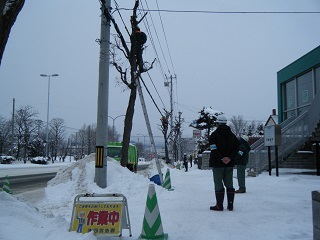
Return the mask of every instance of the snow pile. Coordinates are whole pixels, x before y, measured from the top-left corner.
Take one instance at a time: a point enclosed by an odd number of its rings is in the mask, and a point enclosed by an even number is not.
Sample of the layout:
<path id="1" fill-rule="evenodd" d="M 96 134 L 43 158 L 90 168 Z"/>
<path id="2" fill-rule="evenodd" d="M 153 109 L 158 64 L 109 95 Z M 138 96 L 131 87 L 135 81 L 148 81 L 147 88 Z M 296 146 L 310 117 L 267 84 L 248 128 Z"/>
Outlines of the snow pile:
<path id="1" fill-rule="evenodd" d="M 255 239 L 263 240 L 278 239 L 292 239 L 307 240 L 312 239 L 313 231 L 311 197 L 311 192 L 319 188 L 319 177 L 314 175 L 308 175 L 293 173 L 302 170 L 286 169 L 280 169 L 280 174 L 277 178 L 274 173 L 270 177 L 266 171 L 257 177 L 246 177 L 247 187 L 247 193 L 236 195 L 234 211 L 213 212 L 209 210 L 209 206 L 215 204 L 212 170 L 198 170 L 196 164 L 187 171 L 170 168 L 171 181 L 174 191 L 168 191 L 157 185 L 155 186 L 164 232 L 169 234 L 169 239 L 178 240 L 201 240 L 213 238 L 218 239 L 236 239 L 240 240 Z M 122 240 L 137 239 L 141 233 L 148 189 L 150 182 L 148 178 L 139 174 L 135 174 L 120 166 L 118 162 L 112 160 L 108 161 L 107 189 L 100 189 L 94 182 L 94 154 L 76 163 L 71 164 L 66 168 L 61 170 L 54 179 L 49 182 L 42 197 L 31 203 L 20 195 L 10 195 L 4 192 L 0 192 L 0 223 L 2 227 L 0 234 L 0 240 L 36 239 L 45 240 L 69 239 L 91 240 L 98 239 L 92 233 L 80 234 L 68 231 L 71 219 L 74 197 L 79 194 L 92 193 L 122 193 L 127 199 L 133 238 L 129 237 L 128 231 L 124 229 Z M 149 170 L 144 172 L 149 176 L 157 172 L 155 163 L 151 162 Z M 162 173 L 166 171 L 168 166 L 162 163 Z M 237 182 L 235 178 L 233 183 L 237 188 Z"/>

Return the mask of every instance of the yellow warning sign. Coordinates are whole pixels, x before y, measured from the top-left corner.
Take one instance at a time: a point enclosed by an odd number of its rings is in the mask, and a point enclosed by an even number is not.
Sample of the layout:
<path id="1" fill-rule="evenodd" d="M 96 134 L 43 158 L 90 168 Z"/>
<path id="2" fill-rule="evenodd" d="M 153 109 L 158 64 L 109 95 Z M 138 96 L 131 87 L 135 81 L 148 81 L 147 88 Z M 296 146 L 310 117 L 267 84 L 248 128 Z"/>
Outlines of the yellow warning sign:
<path id="1" fill-rule="evenodd" d="M 79 233 L 87 233 L 92 231 L 96 234 L 111 235 L 119 235 L 121 227 L 122 209 L 122 204 L 116 202 L 114 203 L 89 202 L 85 203 L 76 203 L 75 206 L 72 218 L 72 226 L 71 231 L 75 231 Z"/>

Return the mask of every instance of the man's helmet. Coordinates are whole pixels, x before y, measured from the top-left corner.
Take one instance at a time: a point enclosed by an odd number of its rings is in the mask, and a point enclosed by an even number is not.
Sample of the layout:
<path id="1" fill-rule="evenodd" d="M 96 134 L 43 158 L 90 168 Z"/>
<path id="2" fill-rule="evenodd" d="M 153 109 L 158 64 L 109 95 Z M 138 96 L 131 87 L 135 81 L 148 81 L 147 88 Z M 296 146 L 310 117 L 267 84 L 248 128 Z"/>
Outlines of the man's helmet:
<path id="1" fill-rule="evenodd" d="M 216 120 L 216 123 L 223 124 L 227 124 L 227 118 L 223 115 L 219 115 Z"/>

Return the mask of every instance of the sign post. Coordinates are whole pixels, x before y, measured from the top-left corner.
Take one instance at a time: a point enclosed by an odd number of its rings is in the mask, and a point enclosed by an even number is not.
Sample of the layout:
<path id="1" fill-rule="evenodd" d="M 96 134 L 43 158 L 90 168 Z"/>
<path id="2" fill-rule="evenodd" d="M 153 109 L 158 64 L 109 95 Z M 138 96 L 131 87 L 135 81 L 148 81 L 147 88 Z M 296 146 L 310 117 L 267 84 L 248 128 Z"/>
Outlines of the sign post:
<path id="1" fill-rule="evenodd" d="M 271 153 L 270 148 L 271 146 L 275 146 L 275 150 L 276 166 L 276 176 L 279 176 L 278 163 L 278 146 L 281 145 L 281 125 L 277 124 L 274 125 L 266 126 L 265 125 L 264 134 L 264 143 L 268 148 L 269 169 L 269 175 L 271 175 Z"/>

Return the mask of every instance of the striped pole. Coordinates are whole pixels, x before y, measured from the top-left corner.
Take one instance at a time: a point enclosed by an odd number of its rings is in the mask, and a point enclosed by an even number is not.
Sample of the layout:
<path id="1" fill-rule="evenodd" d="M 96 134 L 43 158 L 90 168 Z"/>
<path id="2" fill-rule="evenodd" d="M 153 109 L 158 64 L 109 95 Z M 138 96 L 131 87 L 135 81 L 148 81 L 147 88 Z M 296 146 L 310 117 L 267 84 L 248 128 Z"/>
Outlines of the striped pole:
<path id="1" fill-rule="evenodd" d="M 9 179 L 8 176 L 6 176 L 2 190 L 10 194 L 12 193 L 10 187 Z"/>
<path id="2" fill-rule="evenodd" d="M 168 234 L 163 233 L 163 228 L 161 220 L 161 218 L 157 201 L 157 198 L 154 184 L 149 184 L 148 196 L 147 197 L 145 212 L 143 223 L 142 231 L 140 237 L 139 235 L 139 239 L 156 239 L 163 240 L 168 239 Z"/>
<path id="3" fill-rule="evenodd" d="M 166 189 L 170 190 L 174 190 L 173 189 L 171 185 L 170 171 L 169 167 L 166 172 L 164 181 L 162 186 Z"/>

